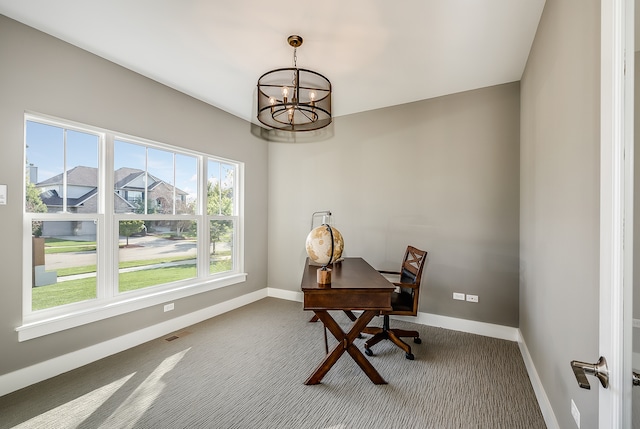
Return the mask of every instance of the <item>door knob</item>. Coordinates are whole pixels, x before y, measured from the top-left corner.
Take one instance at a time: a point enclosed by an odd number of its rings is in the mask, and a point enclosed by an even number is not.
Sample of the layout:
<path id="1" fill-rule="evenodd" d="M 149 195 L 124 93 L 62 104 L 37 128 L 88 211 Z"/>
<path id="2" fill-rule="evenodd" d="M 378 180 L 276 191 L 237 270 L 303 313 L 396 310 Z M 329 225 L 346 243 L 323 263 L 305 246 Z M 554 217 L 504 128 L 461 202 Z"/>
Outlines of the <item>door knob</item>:
<path id="1" fill-rule="evenodd" d="M 608 388 L 608 370 L 606 360 L 602 355 L 597 362 L 593 364 L 577 361 L 571 361 L 571 366 L 577 381 L 580 387 L 586 389 L 590 389 L 591 387 L 586 375 L 592 375 L 598 378 L 603 388 Z M 635 383 L 635 376 L 634 378 L 634 385 Z M 640 377 L 638 381 L 640 384 Z"/>

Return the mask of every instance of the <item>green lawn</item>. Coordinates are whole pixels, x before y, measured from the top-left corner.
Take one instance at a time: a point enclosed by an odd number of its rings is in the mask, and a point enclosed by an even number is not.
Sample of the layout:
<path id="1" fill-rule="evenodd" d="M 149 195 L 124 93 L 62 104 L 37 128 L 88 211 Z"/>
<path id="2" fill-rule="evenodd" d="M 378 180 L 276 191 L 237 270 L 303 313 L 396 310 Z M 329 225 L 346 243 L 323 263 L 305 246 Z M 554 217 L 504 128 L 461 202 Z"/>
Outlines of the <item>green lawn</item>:
<path id="1" fill-rule="evenodd" d="M 169 257 L 144 260 L 124 261 L 119 263 L 119 269 L 126 268 L 158 264 L 174 262 L 185 260 L 195 259 L 195 256 L 183 256 L 179 257 Z M 96 265 L 89 265 L 87 266 L 83 266 L 64 268 L 56 270 L 58 277 L 62 277 L 70 275 L 90 273 L 96 273 Z"/>
<path id="2" fill-rule="evenodd" d="M 65 240 L 54 238 L 45 238 L 45 254 L 64 253 L 75 252 L 96 251 L 96 241 L 85 241 Z"/>
<path id="3" fill-rule="evenodd" d="M 60 282 L 54 285 L 32 288 L 32 307 L 34 311 L 96 298 L 96 277 Z M 119 292 L 124 292 L 171 282 L 192 278 L 196 277 L 196 266 L 192 264 L 166 267 L 122 273 L 119 276 Z M 231 270 L 231 260 L 214 261 L 211 266 L 211 273 L 227 271 Z M 147 265 L 150 261 L 144 261 L 143 265 Z"/>

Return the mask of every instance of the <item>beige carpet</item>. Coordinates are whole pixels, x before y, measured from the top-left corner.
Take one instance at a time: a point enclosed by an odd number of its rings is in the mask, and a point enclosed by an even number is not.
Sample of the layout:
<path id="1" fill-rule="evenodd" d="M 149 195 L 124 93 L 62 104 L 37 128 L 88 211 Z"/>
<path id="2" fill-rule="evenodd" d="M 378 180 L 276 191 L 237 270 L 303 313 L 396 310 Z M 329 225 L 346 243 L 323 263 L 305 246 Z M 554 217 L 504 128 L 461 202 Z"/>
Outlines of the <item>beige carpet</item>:
<path id="1" fill-rule="evenodd" d="M 324 356 L 323 329 L 320 323 L 308 323 L 311 313 L 303 311 L 300 303 L 268 298 L 252 304 L 0 398 L 0 428 L 307 428 L 311 429 L 384 428 L 545 428 L 544 422 L 525 368 L 517 343 L 437 328 L 394 321 L 392 325 L 419 330 L 424 343 L 417 345 L 411 343 L 415 361 L 406 360 L 403 352 L 386 341 L 374 347 L 375 356 L 368 358 L 387 381 L 388 385 L 373 385 L 346 353 L 318 385 L 306 387 L 303 383 Z M 334 317 L 346 325 L 348 320 L 341 312 Z"/>

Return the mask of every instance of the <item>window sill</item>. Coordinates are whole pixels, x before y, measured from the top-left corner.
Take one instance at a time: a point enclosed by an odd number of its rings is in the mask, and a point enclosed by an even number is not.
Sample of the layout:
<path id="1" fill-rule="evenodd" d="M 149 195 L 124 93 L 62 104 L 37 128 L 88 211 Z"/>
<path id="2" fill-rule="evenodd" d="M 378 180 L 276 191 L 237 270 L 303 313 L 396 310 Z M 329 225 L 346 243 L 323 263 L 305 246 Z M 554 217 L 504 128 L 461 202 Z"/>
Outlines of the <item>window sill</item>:
<path id="1" fill-rule="evenodd" d="M 23 324 L 15 329 L 18 333 L 18 341 L 21 342 L 102 320 L 179 299 L 246 281 L 247 273 L 240 273 L 217 279 L 213 281 L 162 291 L 156 293 L 113 302 L 104 303 L 101 305 L 75 312 L 68 313 L 62 316 L 48 318 L 31 321 L 26 320 Z"/>

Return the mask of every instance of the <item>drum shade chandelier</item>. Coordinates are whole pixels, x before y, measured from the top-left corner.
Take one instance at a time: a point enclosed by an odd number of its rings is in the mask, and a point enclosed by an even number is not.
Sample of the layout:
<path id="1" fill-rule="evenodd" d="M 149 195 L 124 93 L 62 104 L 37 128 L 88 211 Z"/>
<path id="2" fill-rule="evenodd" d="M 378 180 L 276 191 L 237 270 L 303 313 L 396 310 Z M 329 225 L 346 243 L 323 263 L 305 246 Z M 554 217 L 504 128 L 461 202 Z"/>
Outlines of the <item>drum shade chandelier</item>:
<path id="1" fill-rule="evenodd" d="M 287 39 L 290 46 L 294 48 L 293 57 L 294 67 L 276 69 L 263 74 L 258 80 L 258 104 L 257 119 L 263 124 L 274 129 L 297 132 L 298 131 L 313 131 L 327 126 L 332 122 L 331 107 L 331 83 L 327 78 L 317 72 L 297 67 L 297 48 L 303 44 L 302 36 L 292 35 Z"/>

